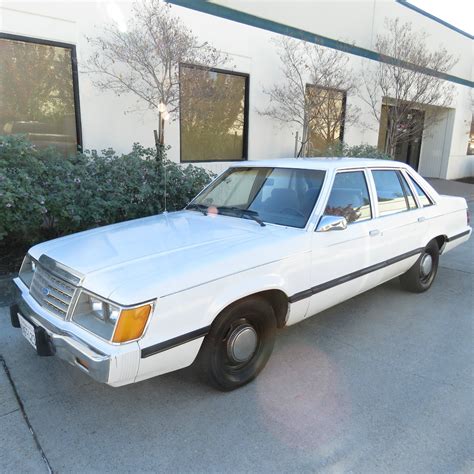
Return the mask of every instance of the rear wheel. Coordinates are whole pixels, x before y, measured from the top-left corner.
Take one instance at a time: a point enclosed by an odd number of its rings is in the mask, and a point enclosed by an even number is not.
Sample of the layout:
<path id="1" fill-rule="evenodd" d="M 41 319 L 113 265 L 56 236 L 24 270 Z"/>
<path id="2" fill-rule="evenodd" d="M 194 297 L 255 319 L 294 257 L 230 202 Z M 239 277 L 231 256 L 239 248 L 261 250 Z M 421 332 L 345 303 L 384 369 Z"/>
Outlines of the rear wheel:
<path id="1" fill-rule="evenodd" d="M 437 273 L 439 258 L 439 248 L 437 242 L 434 240 L 427 245 L 414 265 L 404 274 L 400 276 L 400 281 L 402 288 L 408 291 L 419 293 L 426 291 L 431 287 Z"/>
<path id="2" fill-rule="evenodd" d="M 216 319 L 204 341 L 199 357 L 199 361 L 209 383 L 220 390 L 229 391 L 246 384 L 255 378 L 264 367 L 269 359 L 273 349 L 276 333 L 276 320 L 272 306 L 265 299 L 258 297 L 253 297 L 241 301 L 224 310 Z"/>

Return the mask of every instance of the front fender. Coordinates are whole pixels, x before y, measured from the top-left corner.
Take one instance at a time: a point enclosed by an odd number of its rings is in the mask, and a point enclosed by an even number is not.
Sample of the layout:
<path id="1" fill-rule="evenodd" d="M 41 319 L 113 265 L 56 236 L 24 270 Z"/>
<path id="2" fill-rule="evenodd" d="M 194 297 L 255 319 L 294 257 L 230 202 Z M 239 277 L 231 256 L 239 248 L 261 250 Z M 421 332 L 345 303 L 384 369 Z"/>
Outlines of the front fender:
<path id="1" fill-rule="evenodd" d="M 263 291 L 279 290 L 288 296 L 309 285 L 307 266 L 309 259 L 308 253 L 302 253 L 278 261 L 227 276 L 159 299 L 145 334 L 139 343 L 142 354 L 139 373 L 144 378 L 184 367 L 191 364 L 197 355 L 211 324 L 221 311 L 234 302 L 243 298 Z M 302 302 L 298 307 L 302 318 L 306 310 L 307 302 Z"/>

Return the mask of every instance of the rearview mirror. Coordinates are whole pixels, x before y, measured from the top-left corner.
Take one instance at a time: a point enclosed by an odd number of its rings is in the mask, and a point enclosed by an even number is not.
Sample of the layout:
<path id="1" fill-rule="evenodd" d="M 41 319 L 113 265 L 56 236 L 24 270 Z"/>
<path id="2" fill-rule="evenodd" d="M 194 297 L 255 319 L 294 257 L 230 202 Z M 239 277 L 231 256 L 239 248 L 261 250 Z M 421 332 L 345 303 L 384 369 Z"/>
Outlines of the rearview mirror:
<path id="1" fill-rule="evenodd" d="M 336 230 L 345 230 L 347 227 L 347 221 L 345 217 L 339 216 L 323 215 L 320 220 L 315 232 L 324 232 Z"/>

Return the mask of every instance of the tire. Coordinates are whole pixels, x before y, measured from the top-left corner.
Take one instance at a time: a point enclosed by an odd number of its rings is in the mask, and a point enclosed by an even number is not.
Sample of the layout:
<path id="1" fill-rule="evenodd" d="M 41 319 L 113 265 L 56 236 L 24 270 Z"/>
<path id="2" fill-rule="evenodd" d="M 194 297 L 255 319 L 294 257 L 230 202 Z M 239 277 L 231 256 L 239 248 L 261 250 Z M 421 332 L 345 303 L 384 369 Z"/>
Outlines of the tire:
<path id="1" fill-rule="evenodd" d="M 426 291 L 430 288 L 436 276 L 439 262 L 439 248 L 437 242 L 434 240 L 427 245 L 414 265 L 404 274 L 399 277 L 402 288 L 410 292 L 419 293 Z"/>
<path id="2" fill-rule="evenodd" d="M 271 356 L 276 336 L 276 320 L 272 306 L 265 299 L 258 297 L 251 297 L 240 301 L 228 307 L 215 319 L 208 334 L 205 339 L 199 355 L 199 363 L 209 384 L 222 391 L 231 391 L 252 381 L 263 369 Z"/>

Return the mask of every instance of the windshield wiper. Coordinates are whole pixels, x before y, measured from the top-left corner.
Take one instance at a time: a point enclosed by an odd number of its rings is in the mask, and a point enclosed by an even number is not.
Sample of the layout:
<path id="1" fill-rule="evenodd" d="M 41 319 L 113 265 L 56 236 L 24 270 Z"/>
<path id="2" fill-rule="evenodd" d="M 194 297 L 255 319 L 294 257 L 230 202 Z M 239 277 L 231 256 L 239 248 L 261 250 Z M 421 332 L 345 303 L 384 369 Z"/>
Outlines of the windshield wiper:
<path id="1" fill-rule="evenodd" d="M 187 210 L 197 210 L 201 212 L 202 212 L 203 215 L 207 216 L 208 212 L 207 213 L 208 208 L 206 205 L 195 203 L 190 203 L 184 208 Z"/>
<path id="2" fill-rule="evenodd" d="M 248 209 L 244 209 L 232 206 L 218 206 L 217 208 L 219 212 L 221 211 L 235 213 L 239 213 L 241 218 L 242 217 L 247 217 L 255 221 L 261 226 L 266 226 L 266 224 L 260 219 L 257 211 L 255 211 Z"/>

